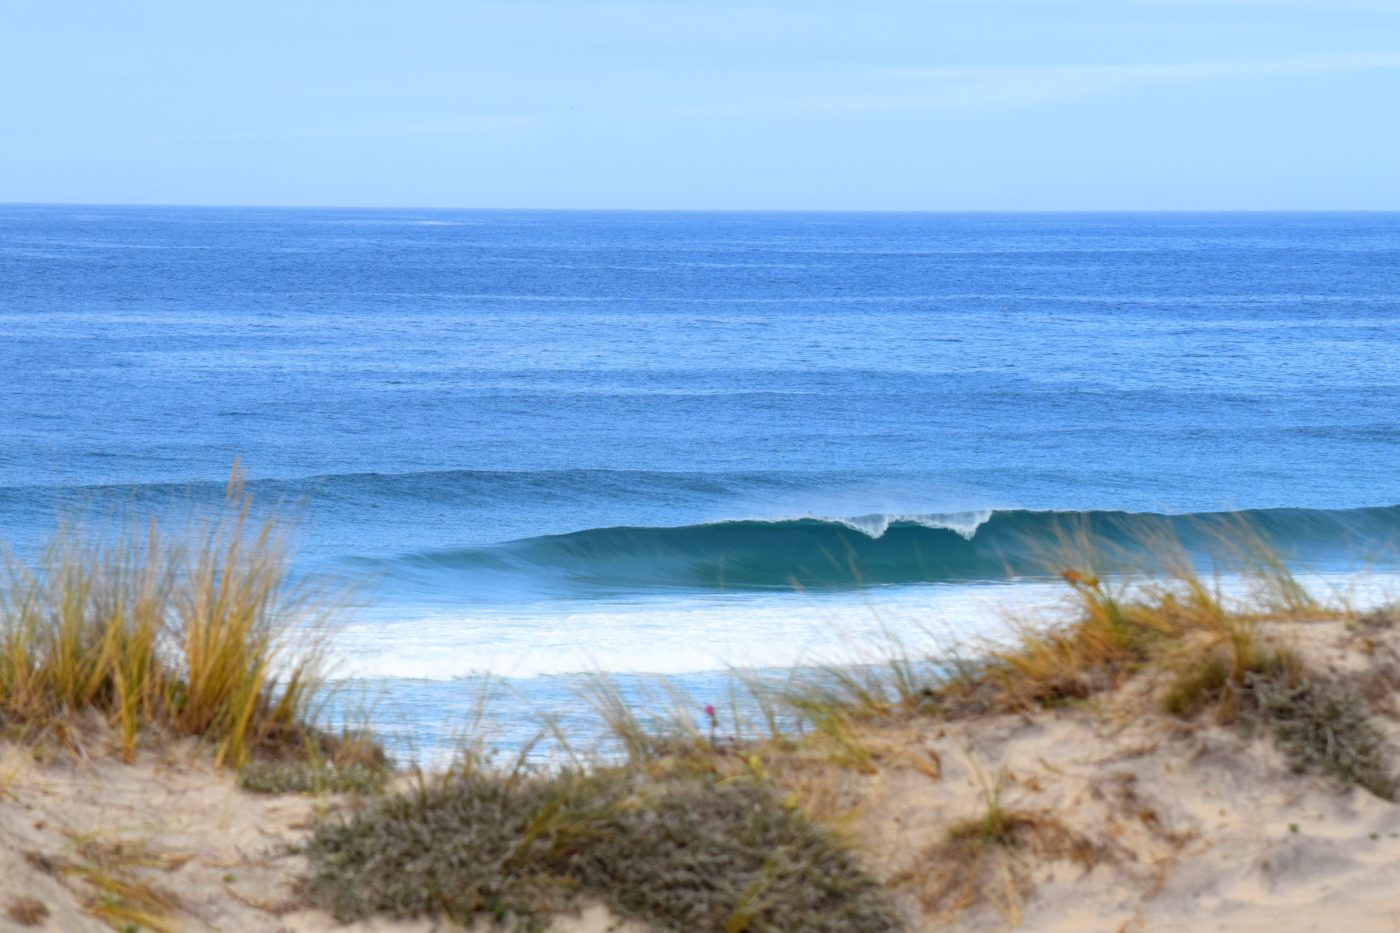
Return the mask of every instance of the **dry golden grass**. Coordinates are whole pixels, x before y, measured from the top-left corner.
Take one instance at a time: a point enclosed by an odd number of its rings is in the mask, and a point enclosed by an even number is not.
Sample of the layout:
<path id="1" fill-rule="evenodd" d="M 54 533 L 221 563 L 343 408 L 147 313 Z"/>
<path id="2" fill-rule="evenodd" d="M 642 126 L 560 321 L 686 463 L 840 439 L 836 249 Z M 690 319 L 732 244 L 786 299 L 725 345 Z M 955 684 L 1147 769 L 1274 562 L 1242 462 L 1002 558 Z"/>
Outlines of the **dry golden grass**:
<path id="1" fill-rule="evenodd" d="M 921 852 L 915 866 L 893 880 L 893 884 L 911 891 L 928 917 L 949 921 L 979 903 L 992 903 L 1012 926 L 1020 922 L 1023 906 L 1035 891 L 1034 870 L 1047 861 L 1069 861 L 1088 871 L 1105 857 L 1102 849 L 1046 811 L 1001 810 L 997 813 L 980 816 L 954 826 L 947 840 Z"/>
<path id="2" fill-rule="evenodd" d="M 19 926 L 39 926 L 49 917 L 50 911 L 47 905 L 42 901 L 28 896 L 21 896 L 10 899 L 6 907 L 6 917 Z"/>
<path id="3" fill-rule="evenodd" d="M 989 648 L 979 670 L 949 683 L 944 690 L 955 695 L 975 689 L 1002 709 L 1025 709 L 1081 700 L 1118 686 L 1125 678 L 1148 666 L 1176 673 L 1167 701 L 1175 713 L 1195 712 L 1208 697 L 1222 701 L 1221 721 L 1232 718 L 1228 704 L 1250 675 L 1275 674 L 1297 665 L 1288 652 L 1260 637 L 1261 623 L 1342 618 L 1346 609 L 1327 605 L 1311 595 L 1282 561 L 1244 527 L 1223 548 L 1229 552 L 1228 561 L 1248 582 L 1246 594 L 1228 599 L 1218 579 L 1205 579 L 1177 542 L 1164 537 L 1140 544 L 1156 571 L 1146 578 L 1106 577 L 1094 569 L 1111 563 L 1094 540 L 1077 539 L 1054 558 L 1070 591 L 1072 609 L 1068 621 L 1049 625 L 1012 618 L 1013 643 Z"/>
<path id="4" fill-rule="evenodd" d="M 74 742 L 83 718 L 96 713 L 117 731 L 124 758 L 134 755 L 138 734 L 147 729 L 209 740 L 219 761 L 240 766 L 254 749 L 305 742 L 323 662 L 316 595 L 289 585 L 284 539 L 272 519 L 256 525 L 250 518 L 250 500 L 236 468 L 229 482 L 225 514 L 167 537 L 153 523 L 123 535 L 114 543 L 93 543 L 72 528 L 62 532 L 34 566 L 9 559 L 0 582 L 0 722 L 26 738 L 50 735 Z"/>
<path id="5" fill-rule="evenodd" d="M 30 865 L 51 876 L 72 890 L 84 911 L 118 929 L 148 929 L 160 933 L 174 928 L 171 916 L 179 906 L 179 898 L 149 877 L 150 872 L 168 872 L 176 870 L 188 861 L 189 856 L 155 854 L 139 843 L 87 836 L 73 838 L 73 857 L 53 858 L 34 852 L 24 854 Z"/>
<path id="6" fill-rule="evenodd" d="M 1146 577 L 1101 573 L 1098 568 L 1124 564 L 1088 535 L 1066 535 L 1049 557 L 1068 587 L 1069 612 L 1055 620 L 1010 618 L 1012 637 L 983 645 L 976 657 L 921 657 L 892 637 L 881 645 L 883 660 L 794 671 L 781 680 L 737 675 L 745 705 L 765 723 L 749 737 L 737 709 L 716 737 L 717 712 L 659 686 L 651 702 L 624 696 L 604 676 L 590 679 L 583 695 L 620 751 L 634 766 L 734 774 L 752 757 L 777 778 L 805 772 L 791 764 L 817 757 L 828 764 L 871 775 L 892 755 L 879 745 L 880 726 L 925 717 L 958 717 L 998 711 L 1018 712 L 1078 702 L 1114 688 L 1147 667 L 1164 675 L 1167 689 L 1144 693 L 1182 718 L 1212 708 L 1218 722 L 1232 722 L 1263 681 L 1293 684 L 1302 674 L 1297 657 L 1263 636 L 1265 622 L 1338 618 L 1345 610 L 1315 599 L 1265 546 L 1242 528 L 1228 547 L 1232 569 L 1244 575 L 1249 584 L 1227 598 L 1218 579 L 1204 578 L 1178 543 L 1165 537 L 1141 543 L 1134 549 L 1155 569 Z M 916 761 L 919 770 L 938 771 L 938 762 Z"/>

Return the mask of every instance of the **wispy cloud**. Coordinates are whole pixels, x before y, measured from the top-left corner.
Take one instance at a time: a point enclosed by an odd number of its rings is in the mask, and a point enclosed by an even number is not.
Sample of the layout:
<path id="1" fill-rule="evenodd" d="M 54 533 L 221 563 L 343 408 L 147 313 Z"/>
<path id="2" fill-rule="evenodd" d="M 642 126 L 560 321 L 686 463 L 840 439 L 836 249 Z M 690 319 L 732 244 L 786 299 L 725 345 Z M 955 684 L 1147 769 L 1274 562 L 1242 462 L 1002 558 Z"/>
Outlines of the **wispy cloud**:
<path id="1" fill-rule="evenodd" d="M 895 91 L 820 95 L 789 101 L 787 109 L 815 112 L 861 112 L 950 109 L 1024 105 L 1107 94 L 1145 86 L 1278 76 L 1400 69 L 1400 52 L 1309 56 L 1262 61 L 1150 64 L 1027 65 L 1023 66 L 946 66 L 900 70 L 886 73 L 883 78 L 896 80 L 903 86 Z"/>

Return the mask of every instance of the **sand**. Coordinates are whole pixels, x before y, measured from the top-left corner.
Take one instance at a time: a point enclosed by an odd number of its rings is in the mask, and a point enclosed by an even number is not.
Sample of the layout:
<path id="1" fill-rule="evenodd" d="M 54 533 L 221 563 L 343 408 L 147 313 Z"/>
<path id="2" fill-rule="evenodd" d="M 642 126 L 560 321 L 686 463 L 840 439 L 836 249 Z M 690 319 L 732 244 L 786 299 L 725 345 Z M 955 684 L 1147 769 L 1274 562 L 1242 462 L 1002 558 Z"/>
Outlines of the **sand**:
<path id="1" fill-rule="evenodd" d="M 838 778 L 839 794 L 851 809 L 850 834 L 879 878 L 900 881 L 901 897 L 924 929 L 1086 931 L 1137 930 L 1400 931 L 1400 807 L 1358 788 L 1342 789 L 1323 777 L 1294 774 L 1267 734 L 1246 735 L 1234 728 L 1185 723 L 1155 711 L 1161 683 L 1143 676 L 1127 688 L 1075 709 L 993 716 L 882 733 L 872 747 L 889 749 L 875 774 Z M 1038 857 L 1031 853 L 994 854 L 988 897 L 962 912 L 920 910 L 919 895 L 935 887 L 950 825 L 986 813 L 986 790 L 1002 775 L 1002 805 L 1047 819 L 1097 849 L 1090 868 L 1069 858 Z M 1314 669 L 1352 680 L 1371 698 L 1391 747 L 1400 747 L 1400 724 L 1391 698 L 1400 683 L 1396 633 L 1359 636 L 1338 622 L 1275 627 L 1275 636 L 1293 645 Z M 912 766 L 911 748 L 942 765 L 936 778 Z M 1007 876 L 1030 881 L 1025 890 L 1010 894 Z"/>
<path id="2" fill-rule="evenodd" d="M 413 922 L 379 921 L 341 925 L 325 912 L 300 909 L 293 895 L 293 880 L 305 870 L 305 861 L 290 849 L 307 836 L 317 818 L 350 805 L 344 798 L 295 795 L 262 796 L 241 791 L 229 770 L 216 768 L 208 756 L 192 743 L 176 743 L 158 752 L 143 751 L 131 765 L 91 748 L 82 761 L 58 755 L 41 764 L 29 749 L 11 745 L 0 746 L 0 929 L 37 929 L 70 932 L 111 930 L 113 926 L 83 910 L 85 903 L 101 903 L 102 892 L 84 880 L 84 872 L 100 866 L 119 879 L 137 878 L 171 900 L 171 929 L 303 933 L 328 930 L 424 932 L 443 928 L 427 919 Z M 641 927 L 622 925 L 604 909 L 593 904 L 575 915 L 559 917 L 553 927 L 563 933 L 600 933 Z M 21 926 L 2 911 L 26 896 L 43 903 L 49 915 L 36 926 Z"/>
<path id="3" fill-rule="evenodd" d="M 787 779 L 820 818 L 831 821 L 906 908 L 912 929 L 962 929 L 1211 931 L 1400 930 L 1400 806 L 1318 776 L 1294 774 L 1267 735 L 1168 717 L 1152 699 L 1163 684 L 1144 675 L 1125 688 L 1074 708 L 870 729 L 859 736 L 876 762 L 866 774 L 816 754 L 790 767 Z M 82 872 L 103 864 L 114 878 L 139 879 L 169 898 L 172 929 L 270 931 L 441 929 L 428 921 L 340 926 L 327 914 L 298 908 L 291 885 L 305 864 L 291 849 L 321 816 L 352 804 L 340 798 L 245 794 L 193 744 L 172 744 L 126 764 L 92 747 L 80 761 L 60 754 L 39 762 L 27 747 L 0 745 L 0 927 L 25 930 L 2 913 L 19 898 L 35 898 L 49 913 L 36 929 L 79 931 L 111 928 L 83 906 L 102 902 Z M 1351 681 L 1367 696 L 1390 743 L 1400 748 L 1400 722 L 1393 700 L 1400 678 L 1400 635 L 1391 630 L 1359 634 L 1338 622 L 1277 626 L 1274 635 L 1294 645 L 1314 668 Z M 948 848 L 949 827 L 986 812 L 987 788 L 1000 782 L 1003 806 L 1042 825 L 1045 846 L 992 851 L 975 871 L 982 884 L 966 887 L 972 869 Z M 560 931 L 640 930 L 595 905 L 577 915 L 557 918 Z M 940 889 L 955 894 L 931 904 Z"/>

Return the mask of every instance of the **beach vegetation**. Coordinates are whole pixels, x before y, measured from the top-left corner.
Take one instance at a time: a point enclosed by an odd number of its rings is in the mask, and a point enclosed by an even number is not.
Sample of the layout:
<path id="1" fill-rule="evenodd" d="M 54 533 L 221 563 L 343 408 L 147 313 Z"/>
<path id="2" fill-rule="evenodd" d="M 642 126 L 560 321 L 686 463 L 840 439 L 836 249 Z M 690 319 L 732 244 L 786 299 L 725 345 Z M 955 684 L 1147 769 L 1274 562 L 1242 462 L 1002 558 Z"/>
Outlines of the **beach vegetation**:
<path id="1" fill-rule="evenodd" d="M 1348 787 L 1356 785 L 1383 799 L 1394 800 L 1398 782 L 1389 764 L 1384 736 L 1368 714 L 1364 700 L 1346 685 L 1298 671 L 1285 677 L 1262 675 L 1250 677 L 1246 683 L 1250 720 L 1272 731 L 1276 743 L 1296 772 L 1319 772 Z"/>
<path id="2" fill-rule="evenodd" d="M 1394 628 L 1400 621 L 1400 603 L 1388 603 L 1355 614 L 1350 623 L 1351 627 L 1355 630 L 1366 632 Z"/>
<path id="3" fill-rule="evenodd" d="M 47 905 L 42 900 L 29 896 L 19 896 L 10 899 L 7 904 L 5 914 L 10 921 L 20 926 L 39 926 L 50 916 L 50 911 Z"/>
<path id="4" fill-rule="evenodd" d="M 1052 813 L 1010 806 L 1004 795 L 1010 777 L 1004 768 L 991 781 L 974 760 L 971 764 L 981 792 L 983 809 L 976 815 L 952 822 L 944 840 L 921 852 L 912 867 L 899 874 L 892 883 L 913 892 L 926 914 L 950 920 L 978 903 L 991 903 L 1013 925 L 1020 922 L 1023 903 L 1035 891 L 1033 865 L 1053 860 L 1069 861 L 1087 871 L 1109 856 L 1103 846 L 1070 829 Z"/>
<path id="5" fill-rule="evenodd" d="M 222 514 L 168 534 L 151 521 L 110 539 L 95 539 L 72 527 L 62 531 L 34 563 L 7 560 L 0 578 L 0 724 L 13 735 L 32 740 L 51 736 L 69 745 L 81 742 L 85 724 L 97 719 L 114 730 L 124 759 L 133 758 L 140 734 L 195 737 L 209 744 L 219 762 L 239 766 L 257 752 L 287 753 L 324 740 L 312 727 L 323 677 L 326 606 L 314 591 L 290 584 L 285 537 L 273 519 L 257 522 L 250 515 L 251 500 L 235 467 Z"/>
<path id="6" fill-rule="evenodd" d="M 662 780 L 647 778 L 630 766 L 580 770 L 464 771 L 444 781 L 387 798 L 346 819 L 324 822 L 304 849 L 312 867 L 301 889 L 307 900 L 348 921 L 380 913 L 399 918 L 430 914 L 469 924 L 484 916 L 536 929 L 547 915 L 591 897 L 622 916 L 642 919 L 661 929 L 886 931 L 900 928 L 899 918 L 882 890 L 829 835 L 780 800 L 767 784 L 748 780 L 723 781 L 693 773 Z"/>
<path id="7" fill-rule="evenodd" d="M 1054 707 L 1086 702 L 1147 671 L 1163 688 L 1149 691 L 1172 716 L 1187 720 L 1208 713 L 1214 722 L 1268 730 L 1295 770 L 1322 773 L 1390 800 L 1397 788 L 1386 761 L 1386 747 L 1362 697 L 1351 687 L 1311 671 L 1294 650 L 1270 637 L 1271 625 L 1344 621 L 1355 630 L 1371 631 L 1391 625 L 1393 606 L 1360 612 L 1316 596 L 1266 543 L 1246 527 L 1220 534 L 1221 563 L 1246 581 L 1242 591 L 1227 594 L 1218 575 L 1206 576 L 1176 540 L 1161 534 L 1130 548 L 1152 573 L 1124 573 L 1125 558 L 1088 534 L 1065 533 L 1045 559 L 1067 585 L 1069 604 L 1057 619 L 1008 617 L 1010 638 L 986 642 L 979 656 L 922 659 L 901 647 L 889 663 L 831 666 L 791 676 L 778 694 L 798 725 L 829 742 L 833 760 L 867 772 L 874 767 L 861 724 Z"/>
<path id="8" fill-rule="evenodd" d="M 181 904 L 175 894 L 149 877 L 150 871 L 167 872 L 176 870 L 188 861 L 189 855 L 156 854 L 138 841 L 105 838 L 91 834 L 73 837 L 71 856 L 49 856 L 33 851 L 23 853 L 27 863 L 73 891 L 85 912 L 119 930 L 150 930 L 161 933 L 176 928 L 172 916 Z"/>
<path id="9" fill-rule="evenodd" d="M 238 772 L 238 786 L 244 790 L 260 794 L 311 794 L 316 795 L 345 793 L 365 795 L 382 794 L 392 775 L 391 770 L 384 766 L 358 764 L 338 765 L 297 760 L 256 760 L 244 765 Z"/>

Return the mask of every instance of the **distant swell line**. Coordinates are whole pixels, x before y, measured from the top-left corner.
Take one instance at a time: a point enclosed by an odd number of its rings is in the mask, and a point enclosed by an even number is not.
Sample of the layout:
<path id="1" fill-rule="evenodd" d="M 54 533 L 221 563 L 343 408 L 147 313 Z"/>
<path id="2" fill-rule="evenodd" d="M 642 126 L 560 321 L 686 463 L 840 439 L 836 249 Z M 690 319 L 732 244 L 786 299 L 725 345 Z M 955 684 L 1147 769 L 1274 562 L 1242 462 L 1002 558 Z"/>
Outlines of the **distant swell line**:
<path id="1" fill-rule="evenodd" d="M 667 471 L 562 468 L 539 470 L 489 470 L 460 469 L 407 472 L 346 471 L 289 477 L 252 477 L 247 484 L 252 492 L 275 498 L 279 496 L 353 492 L 381 495 L 437 495 L 453 491 L 485 491 L 526 487 L 609 487 L 630 484 L 675 485 L 682 484 L 720 486 L 737 483 L 771 481 L 781 473 L 694 473 Z M 134 483 L 81 482 L 77 483 L 21 483 L 0 485 L 0 497 L 28 496 L 41 492 L 59 501 L 96 499 L 135 499 L 188 497 L 198 499 L 223 495 L 228 479 L 159 480 Z"/>

